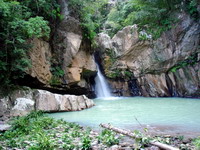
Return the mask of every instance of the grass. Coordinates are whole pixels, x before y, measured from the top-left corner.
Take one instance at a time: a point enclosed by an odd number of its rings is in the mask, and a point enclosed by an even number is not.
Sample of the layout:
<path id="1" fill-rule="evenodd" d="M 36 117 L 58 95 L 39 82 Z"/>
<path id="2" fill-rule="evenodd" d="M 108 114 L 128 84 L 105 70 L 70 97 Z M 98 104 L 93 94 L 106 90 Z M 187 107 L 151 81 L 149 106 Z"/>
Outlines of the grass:
<path id="1" fill-rule="evenodd" d="M 65 121 L 61 120 L 55 120 L 51 118 L 46 116 L 41 112 L 33 112 L 28 115 L 24 117 L 20 117 L 15 119 L 11 121 L 12 127 L 9 131 L 7 131 L 0 136 L 0 145 L 1 145 L 0 149 L 12 148 L 12 149 L 16 148 L 21 149 L 35 150 L 39 150 L 44 149 L 42 150 L 64 149 L 72 149 L 76 148 L 78 149 L 82 149 L 82 147 L 85 149 L 90 147 L 90 142 L 87 142 L 91 139 L 87 139 L 88 135 L 88 132 L 84 131 L 80 126 L 74 123 L 69 123 Z M 81 137 L 84 137 L 84 140 L 81 140 Z"/>
<path id="2" fill-rule="evenodd" d="M 92 141 L 97 141 L 97 137 L 90 135 L 91 129 L 89 128 L 84 129 L 77 124 L 68 122 L 61 120 L 56 120 L 52 118 L 48 117 L 40 111 L 36 112 L 33 112 L 26 116 L 16 118 L 11 121 L 12 128 L 4 133 L 0 133 L 0 149 L 15 149 L 38 150 L 46 150 L 63 149 L 67 150 L 76 149 L 88 150 L 91 149 L 91 145 Z M 117 144 L 116 142 L 112 142 L 112 138 L 112 134 L 106 138 L 110 140 L 110 147 L 112 144 Z"/>

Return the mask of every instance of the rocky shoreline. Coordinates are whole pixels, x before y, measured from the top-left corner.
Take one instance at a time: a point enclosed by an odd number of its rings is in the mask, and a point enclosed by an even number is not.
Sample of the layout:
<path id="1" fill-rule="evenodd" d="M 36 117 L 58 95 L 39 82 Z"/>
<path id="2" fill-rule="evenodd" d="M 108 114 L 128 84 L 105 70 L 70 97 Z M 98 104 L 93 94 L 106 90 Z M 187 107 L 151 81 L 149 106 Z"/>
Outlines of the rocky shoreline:
<path id="1" fill-rule="evenodd" d="M 186 149 L 191 150 L 195 149 L 195 145 L 194 139 L 187 138 L 186 140 L 183 136 L 169 136 L 171 135 L 163 136 L 157 136 L 147 137 L 140 139 L 135 139 L 129 138 L 105 129 L 100 132 L 97 132 L 88 127 L 83 127 L 74 123 L 70 123 L 62 120 L 55 120 L 46 116 L 40 112 L 33 112 L 28 115 L 24 117 L 21 117 L 11 122 L 12 126 L 8 131 L 4 132 L 0 132 L 0 149 L 10 149 L 8 150 L 16 149 L 20 150 L 29 149 L 72 149 L 77 150 L 81 149 L 90 150 L 101 150 L 99 149 L 108 150 L 130 150 L 135 148 L 149 150 L 159 150 L 159 148 L 155 146 L 150 145 L 147 139 L 152 138 L 162 143 L 168 144 L 181 149 Z M 139 131 L 135 131 L 133 132 L 139 135 L 144 134 Z"/>
<path id="2" fill-rule="evenodd" d="M 85 96 L 85 95 L 78 96 L 74 95 L 67 95 L 55 94 L 44 90 L 32 89 L 25 87 L 25 89 L 15 91 L 7 97 L 1 98 L 0 99 L 0 121 L 5 121 L 14 116 L 23 116 L 29 113 L 34 110 L 35 111 L 42 110 L 40 111 L 49 112 L 53 112 L 74 111 L 79 111 L 84 109 L 89 108 L 95 105 L 93 101 Z"/>

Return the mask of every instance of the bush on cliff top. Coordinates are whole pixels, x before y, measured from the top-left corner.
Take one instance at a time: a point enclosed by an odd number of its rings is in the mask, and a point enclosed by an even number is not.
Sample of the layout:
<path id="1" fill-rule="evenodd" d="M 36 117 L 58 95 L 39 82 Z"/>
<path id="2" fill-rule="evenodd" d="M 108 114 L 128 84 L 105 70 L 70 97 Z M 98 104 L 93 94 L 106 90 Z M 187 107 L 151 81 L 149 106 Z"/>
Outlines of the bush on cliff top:
<path id="1" fill-rule="evenodd" d="M 104 22 L 108 12 L 107 3 L 108 5 L 108 0 L 98 0 L 94 1 L 90 0 L 83 0 L 85 1 L 79 0 L 69 0 L 69 8 L 78 15 L 79 19 L 80 19 L 83 30 L 84 37 L 89 39 L 89 40 L 93 41 L 97 33 L 99 33 L 102 27 L 103 22 Z"/>

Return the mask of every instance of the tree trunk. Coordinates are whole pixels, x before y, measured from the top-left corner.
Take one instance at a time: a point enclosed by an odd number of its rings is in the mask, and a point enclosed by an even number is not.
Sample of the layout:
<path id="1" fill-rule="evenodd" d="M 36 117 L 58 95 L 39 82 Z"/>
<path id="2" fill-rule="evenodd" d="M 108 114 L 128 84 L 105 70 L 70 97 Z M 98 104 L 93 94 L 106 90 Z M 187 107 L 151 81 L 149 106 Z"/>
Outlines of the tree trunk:
<path id="1" fill-rule="evenodd" d="M 111 130 L 124 135 L 128 136 L 132 138 L 138 138 L 141 136 L 136 135 L 133 133 L 129 131 L 122 129 L 114 127 L 108 124 L 100 124 L 101 127 Z M 150 141 L 150 144 L 158 147 L 165 150 L 180 150 L 177 148 L 175 148 L 166 144 L 160 143 L 161 142 Z"/>

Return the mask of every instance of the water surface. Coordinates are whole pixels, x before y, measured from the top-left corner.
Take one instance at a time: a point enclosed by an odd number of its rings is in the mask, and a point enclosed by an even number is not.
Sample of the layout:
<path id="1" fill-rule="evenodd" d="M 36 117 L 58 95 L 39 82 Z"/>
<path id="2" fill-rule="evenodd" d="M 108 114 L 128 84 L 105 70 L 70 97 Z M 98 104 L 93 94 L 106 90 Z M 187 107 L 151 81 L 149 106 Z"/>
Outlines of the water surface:
<path id="1" fill-rule="evenodd" d="M 54 113 L 49 115 L 58 119 L 62 118 L 67 121 L 74 122 L 78 123 L 84 126 L 89 126 L 98 129 L 100 123 L 110 123 L 115 126 L 127 129 L 136 129 L 140 128 L 147 127 L 156 132 L 167 133 L 171 132 L 175 133 L 186 134 L 200 134 L 200 99 L 171 98 L 152 98 L 136 97 L 131 98 L 124 98 L 106 99 L 108 100 L 102 99 L 94 99 L 96 106 L 82 111 L 72 112 Z"/>

